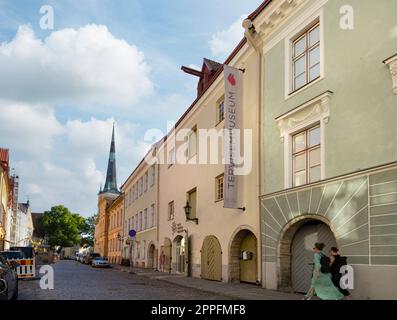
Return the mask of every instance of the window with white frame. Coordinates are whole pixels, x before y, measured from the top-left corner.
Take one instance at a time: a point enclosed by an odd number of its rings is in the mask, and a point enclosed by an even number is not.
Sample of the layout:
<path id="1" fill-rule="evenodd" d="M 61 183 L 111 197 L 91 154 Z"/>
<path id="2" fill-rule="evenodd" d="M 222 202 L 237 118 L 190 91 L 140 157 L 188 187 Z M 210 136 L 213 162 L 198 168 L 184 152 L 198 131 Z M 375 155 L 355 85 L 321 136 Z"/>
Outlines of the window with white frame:
<path id="1" fill-rule="evenodd" d="M 142 247 L 142 259 L 145 259 L 146 257 L 146 240 L 143 240 Z"/>
<path id="2" fill-rule="evenodd" d="M 321 180 L 321 136 L 320 124 L 293 135 L 292 140 L 292 160 L 293 186 L 299 186 Z"/>
<path id="3" fill-rule="evenodd" d="M 216 110 L 217 112 L 216 117 L 217 115 L 216 121 L 217 119 L 216 123 L 218 124 L 223 121 L 225 117 L 224 108 L 224 97 L 222 97 L 217 103 L 217 108 Z"/>
<path id="4" fill-rule="evenodd" d="M 224 174 L 223 174 L 216 177 L 215 182 L 215 201 L 219 201 L 223 200 L 224 196 Z"/>
<path id="5" fill-rule="evenodd" d="M 291 64 L 292 66 L 291 79 L 292 84 L 291 93 L 298 90 L 317 79 L 321 76 L 321 58 L 320 21 L 317 19 L 314 23 L 310 24 L 309 27 L 292 39 L 291 48 Z"/>
<path id="6" fill-rule="evenodd" d="M 147 229 L 148 227 L 148 210 L 146 207 L 144 210 L 144 223 L 143 230 Z"/>
<path id="7" fill-rule="evenodd" d="M 196 155 L 197 151 L 197 128 L 195 125 L 194 129 L 193 127 L 187 137 L 188 148 L 187 149 L 187 156 L 189 159 Z"/>
<path id="8" fill-rule="evenodd" d="M 168 152 L 168 167 L 170 167 L 175 164 L 175 148 L 171 148 Z"/>
<path id="9" fill-rule="evenodd" d="M 151 207 L 151 227 L 157 226 L 156 225 L 155 209 L 155 204 L 152 204 Z"/>
<path id="10" fill-rule="evenodd" d="M 151 168 L 151 186 L 153 186 L 155 182 L 155 166 L 154 164 Z"/>
<path id="11" fill-rule="evenodd" d="M 140 197 L 143 193 L 143 177 L 141 177 L 139 181 L 139 195 Z"/>
<path id="12" fill-rule="evenodd" d="M 141 232 L 142 230 L 142 210 L 139 214 L 139 224 L 138 228 Z"/>
<path id="13" fill-rule="evenodd" d="M 148 189 L 149 182 L 148 179 L 149 175 L 147 170 L 144 177 L 145 182 L 144 183 L 145 188 L 144 186 L 144 188 L 145 193 Z"/>
<path id="14" fill-rule="evenodd" d="M 168 206 L 168 220 L 173 220 L 174 218 L 174 201 L 173 201 L 169 203 Z"/>

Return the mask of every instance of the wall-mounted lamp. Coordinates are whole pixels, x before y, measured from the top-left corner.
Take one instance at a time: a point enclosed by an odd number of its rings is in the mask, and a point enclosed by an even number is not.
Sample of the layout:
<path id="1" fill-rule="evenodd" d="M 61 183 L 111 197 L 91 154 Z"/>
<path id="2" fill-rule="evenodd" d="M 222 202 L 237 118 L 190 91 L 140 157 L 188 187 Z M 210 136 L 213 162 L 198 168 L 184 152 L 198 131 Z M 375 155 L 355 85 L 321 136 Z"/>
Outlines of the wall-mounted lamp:
<path id="1" fill-rule="evenodd" d="M 190 221 L 195 221 L 197 225 L 198 223 L 198 218 L 190 218 L 190 216 L 192 208 L 189 204 L 189 202 L 187 202 L 185 207 L 184 208 L 185 213 L 186 217 L 187 220 Z"/>

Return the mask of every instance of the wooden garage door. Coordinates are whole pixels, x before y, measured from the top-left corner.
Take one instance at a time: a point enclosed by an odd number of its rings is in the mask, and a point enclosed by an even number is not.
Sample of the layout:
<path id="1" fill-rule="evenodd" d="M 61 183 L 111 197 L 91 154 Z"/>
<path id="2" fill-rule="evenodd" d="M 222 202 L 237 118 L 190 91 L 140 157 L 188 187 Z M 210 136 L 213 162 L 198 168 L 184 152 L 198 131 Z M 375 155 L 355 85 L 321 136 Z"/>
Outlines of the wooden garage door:
<path id="1" fill-rule="evenodd" d="M 324 252 L 328 255 L 329 248 L 336 245 L 336 241 L 331 229 L 325 224 L 320 223 L 316 224 L 308 224 L 301 227 L 297 232 L 293 240 L 291 249 L 292 257 L 292 266 L 291 264 L 292 272 L 292 286 L 295 292 L 305 293 L 309 290 L 311 282 L 313 267 L 313 253 L 312 249 L 316 242 L 322 242 L 326 245 Z"/>
<path id="2" fill-rule="evenodd" d="M 221 281 L 222 279 L 222 256 L 221 247 L 216 237 L 212 236 L 207 236 L 204 241 L 201 252 L 201 274 L 202 278 L 210 280 Z"/>

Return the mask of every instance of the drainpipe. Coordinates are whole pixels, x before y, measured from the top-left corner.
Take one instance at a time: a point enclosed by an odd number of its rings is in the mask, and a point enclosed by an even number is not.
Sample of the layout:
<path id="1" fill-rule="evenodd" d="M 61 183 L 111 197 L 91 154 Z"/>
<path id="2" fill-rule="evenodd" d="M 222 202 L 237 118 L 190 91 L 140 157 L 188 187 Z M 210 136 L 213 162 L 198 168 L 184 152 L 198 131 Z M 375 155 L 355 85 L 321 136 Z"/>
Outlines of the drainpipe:
<path id="1" fill-rule="evenodd" d="M 258 273 L 259 277 L 262 281 L 256 280 L 264 286 L 265 282 L 265 276 L 262 272 L 262 243 L 261 236 L 262 238 L 261 213 L 260 198 L 262 191 L 262 168 L 261 164 L 262 154 L 262 146 L 261 144 L 263 135 L 262 124 L 263 91 L 264 76 L 263 65 L 263 41 L 259 32 L 257 32 L 253 23 L 250 19 L 245 19 L 242 24 L 245 31 L 245 36 L 249 45 L 251 45 L 258 54 L 259 73 L 258 96 L 257 125 L 257 168 L 258 172 L 257 177 L 257 188 L 256 192 L 258 217 L 259 223 L 259 233 L 258 237 L 259 243 L 257 247 L 258 257 Z"/>

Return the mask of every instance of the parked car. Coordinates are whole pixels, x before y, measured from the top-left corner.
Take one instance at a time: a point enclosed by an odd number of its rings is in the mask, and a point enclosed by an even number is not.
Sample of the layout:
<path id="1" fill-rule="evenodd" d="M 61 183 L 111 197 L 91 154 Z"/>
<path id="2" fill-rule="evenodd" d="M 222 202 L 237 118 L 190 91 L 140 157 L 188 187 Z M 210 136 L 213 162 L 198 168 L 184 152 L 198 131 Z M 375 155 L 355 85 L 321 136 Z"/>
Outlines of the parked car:
<path id="1" fill-rule="evenodd" d="M 110 268 L 111 266 L 109 262 L 106 258 L 98 257 L 97 257 L 92 260 L 92 267 L 99 267 L 106 268 Z"/>
<path id="2" fill-rule="evenodd" d="M 77 259 L 76 260 L 81 263 L 83 263 L 84 256 L 83 253 L 78 253 L 77 255 Z"/>
<path id="3" fill-rule="evenodd" d="M 9 266 L 6 259 L 0 254 L 0 300 L 16 300 L 18 297 L 18 278 L 16 273 L 13 268 L 20 266 L 16 261 L 11 261 L 12 267 Z"/>
<path id="4" fill-rule="evenodd" d="M 98 253 L 87 253 L 89 254 L 85 255 L 84 260 L 84 264 L 91 265 L 93 259 L 100 257 L 100 254 Z"/>

